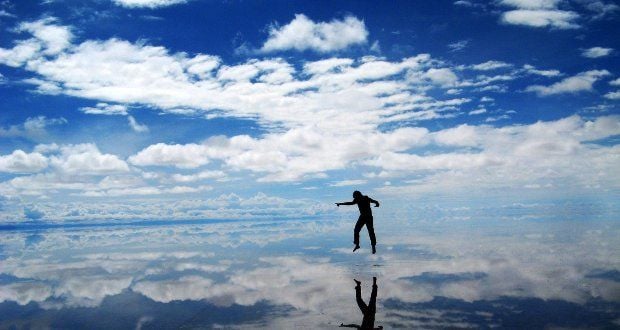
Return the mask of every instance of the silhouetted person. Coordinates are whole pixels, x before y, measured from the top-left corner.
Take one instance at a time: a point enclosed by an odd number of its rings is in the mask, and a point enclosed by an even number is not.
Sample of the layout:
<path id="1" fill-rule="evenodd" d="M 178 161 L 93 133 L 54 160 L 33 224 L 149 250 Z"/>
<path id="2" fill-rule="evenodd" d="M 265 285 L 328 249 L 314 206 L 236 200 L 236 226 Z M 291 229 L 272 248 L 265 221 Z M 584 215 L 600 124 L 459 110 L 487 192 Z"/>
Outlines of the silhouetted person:
<path id="1" fill-rule="evenodd" d="M 373 218 L 370 203 L 374 203 L 375 207 L 379 207 L 379 202 L 367 196 L 362 195 L 360 191 L 353 191 L 353 201 L 350 202 L 336 203 L 337 206 L 344 205 L 352 205 L 357 204 L 360 212 L 359 218 L 355 226 L 354 233 L 354 242 L 355 246 L 353 252 L 360 248 L 359 243 L 359 233 L 363 226 L 366 225 L 370 238 L 372 247 L 372 253 L 375 254 L 376 252 L 376 239 L 374 231 L 373 222 Z"/>
<path id="2" fill-rule="evenodd" d="M 361 282 L 354 279 L 356 283 L 356 299 L 358 306 L 363 314 L 363 319 L 361 325 L 353 324 L 346 324 L 341 323 L 340 327 L 347 327 L 359 329 L 368 330 L 383 329 L 382 325 L 374 329 L 375 316 L 376 310 L 376 302 L 377 290 L 376 277 L 373 277 L 373 283 L 371 297 L 367 306 L 361 297 Z"/>

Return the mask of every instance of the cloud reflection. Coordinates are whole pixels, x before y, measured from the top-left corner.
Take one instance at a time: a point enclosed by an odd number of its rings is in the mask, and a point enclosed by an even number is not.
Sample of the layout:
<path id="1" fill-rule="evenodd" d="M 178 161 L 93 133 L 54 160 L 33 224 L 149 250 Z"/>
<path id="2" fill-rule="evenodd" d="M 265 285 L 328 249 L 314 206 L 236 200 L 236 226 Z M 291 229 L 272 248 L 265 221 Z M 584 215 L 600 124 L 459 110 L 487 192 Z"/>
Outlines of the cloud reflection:
<path id="1" fill-rule="evenodd" d="M 135 228 L 54 230 L 40 232 L 35 245 L 30 232 L 7 233 L 0 262 L 0 314 L 11 304 L 40 311 L 30 317 L 77 307 L 114 314 L 120 307 L 110 307 L 111 301 L 137 300 L 140 306 L 124 312 L 132 315 L 131 327 L 156 327 L 163 310 L 172 319 L 207 308 L 215 308 L 220 313 L 233 315 L 241 309 L 254 311 L 250 319 L 212 319 L 199 317 L 196 322 L 207 322 L 203 326 L 225 325 L 260 327 L 337 326 L 345 320 L 347 324 L 359 317 L 359 309 L 351 301 L 352 277 L 364 283 L 363 292 L 371 292 L 372 276 L 381 284 L 381 295 L 376 298 L 377 319 L 386 327 L 464 327 L 516 325 L 519 318 L 514 311 L 521 310 L 527 315 L 537 308 L 543 308 L 553 315 L 547 320 L 535 320 L 527 326 L 612 326 L 620 316 L 620 284 L 617 278 L 620 262 L 611 246 L 617 245 L 619 226 L 608 222 L 581 224 L 543 224 L 519 220 L 521 226 L 486 225 L 482 226 L 452 222 L 430 228 L 416 224 L 395 231 L 386 225 L 381 234 L 385 242 L 378 255 L 344 252 L 339 249 L 350 240 L 342 222 L 318 222 L 310 224 L 303 221 L 210 224 Z M 565 317 L 570 311 L 590 316 L 579 323 L 574 317 Z M 0 326 L 9 325 L 16 320 L 8 314 L 0 318 Z M 175 308 L 180 304 L 187 307 L 184 313 Z"/>

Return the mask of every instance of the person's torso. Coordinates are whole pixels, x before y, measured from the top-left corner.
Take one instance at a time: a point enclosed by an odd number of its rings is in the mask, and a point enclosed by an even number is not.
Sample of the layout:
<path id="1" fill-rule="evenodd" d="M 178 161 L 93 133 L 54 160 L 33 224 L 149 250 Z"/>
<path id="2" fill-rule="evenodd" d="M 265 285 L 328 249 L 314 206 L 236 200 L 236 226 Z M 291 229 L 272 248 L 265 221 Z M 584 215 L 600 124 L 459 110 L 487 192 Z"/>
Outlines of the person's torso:
<path id="1" fill-rule="evenodd" d="M 363 196 L 355 200 L 357 204 L 361 215 L 365 215 L 372 216 L 372 213 L 370 205 L 370 198 L 367 196 Z"/>

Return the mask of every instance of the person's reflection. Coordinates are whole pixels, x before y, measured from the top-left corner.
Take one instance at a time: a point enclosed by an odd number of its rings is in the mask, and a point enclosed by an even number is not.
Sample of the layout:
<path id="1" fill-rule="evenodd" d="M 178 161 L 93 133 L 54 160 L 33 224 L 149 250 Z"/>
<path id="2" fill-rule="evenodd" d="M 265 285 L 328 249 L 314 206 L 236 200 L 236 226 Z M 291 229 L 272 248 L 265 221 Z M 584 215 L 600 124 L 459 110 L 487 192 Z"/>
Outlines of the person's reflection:
<path id="1" fill-rule="evenodd" d="M 361 296 L 361 282 L 354 279 L 356 286 L 355 288 L 356 292 L 356 300 L 358 305 L 363 315 L 362 325 L 352 324 L 346 324 L 341 323 L 340 327 L 348 327 L 352 328 L 370 330 L 379 329 L 383 329 L 383 325 L 376 328 L 374 327 L 376 308 L 377 287 L 376 278 L 377 277 L 373 277 L 372 293 L 369 302 L 367 306 Z"/>

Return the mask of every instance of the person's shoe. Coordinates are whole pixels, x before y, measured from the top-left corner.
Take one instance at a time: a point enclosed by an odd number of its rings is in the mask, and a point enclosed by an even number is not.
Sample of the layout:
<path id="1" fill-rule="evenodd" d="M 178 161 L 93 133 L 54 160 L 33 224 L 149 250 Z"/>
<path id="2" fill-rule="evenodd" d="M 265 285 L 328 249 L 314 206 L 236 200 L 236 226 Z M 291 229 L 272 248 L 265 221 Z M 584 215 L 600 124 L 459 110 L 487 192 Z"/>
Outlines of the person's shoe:
<path id="1" fill-rule="evenodd" d="M 360 246 L 358 245 L 356 245 L 353 250 L 353 252 L 354 252 L 360 248 Z"/>
<path id="2" fill-rule="evenodd" d="M 361 282 L 355 279 L 352 279 L 355 281 L 356 285 L 356 286 L 360 286 L 361 284 Z"/>
<path id="3" fill-rule="evenodd" d="M 374 245 L 372 247 L 372 254 L 375 254 L 376 253 L 376 249 Z"/>

